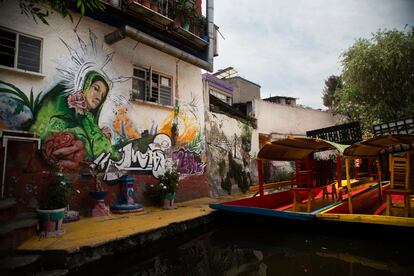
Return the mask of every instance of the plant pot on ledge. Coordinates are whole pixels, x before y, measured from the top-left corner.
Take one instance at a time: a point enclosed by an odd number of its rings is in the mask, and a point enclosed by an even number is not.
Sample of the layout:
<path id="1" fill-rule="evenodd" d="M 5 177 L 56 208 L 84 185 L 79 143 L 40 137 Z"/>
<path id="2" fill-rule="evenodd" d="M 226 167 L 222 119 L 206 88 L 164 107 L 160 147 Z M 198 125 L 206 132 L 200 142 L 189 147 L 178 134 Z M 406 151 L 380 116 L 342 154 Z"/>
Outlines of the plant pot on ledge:
<path id="1" fill-rule="evenodd" d="M 105 203 L 104 199 L 107 194 L 107 192 L 105 191 L 92 191 L 88 194 L 96 200 L 96 204 L 92 210 L 92 215 L 93 217 L 100 216 L 108 216 L 110 215 L 110 211 L 108 206 Z"/>
<path id="2" fill-rule="evenodd" d="M 163 204 L 162 208 L 165 209 L 175 209 L 176 207 L 174 206 L 175 194 L 176 193 L 167 193 L 163 199 Z"/>
<path id="3" fill-rule="evenodd" d="M 153 11 L 158 13 L 159 11 L 157 2 L 151 2 L 150 5 L 150 9 L 153 10 Z"/>
<path id="4" fill-rule="evenodd" d="M 54 237 L 59 236 L 65 233 L 65 231 L 62 227 L 63 221 L 65 214 L 65 207 L 68 206 L 73 194 L 73 192 L 65 178 L 61 172 L 53 174 L 53 179 L 51 184 L 47 188 L 45 196 L 42 203 L 40 207 L 37 211 L 39 220 L 39 224 L 40 232 L 41 237 Z"/>
<path id="5" fill-rule="evenodd" d="M 65 233 L 65 230 L 62 228 L 63 220 L 65 212 L 65 208 L 59 208 L 61 209 L 56 209 L 48 210 L 38 209 L 37 212 L 39 221 L 40 235 L 43 237 L 54 237 L 59 236 Z"/>
<path id="6" fill-rule="evenodd" d="M 151 8 L 151 4 L 149 0 L 142 0 L 142 5 L 150 9 Z"/>

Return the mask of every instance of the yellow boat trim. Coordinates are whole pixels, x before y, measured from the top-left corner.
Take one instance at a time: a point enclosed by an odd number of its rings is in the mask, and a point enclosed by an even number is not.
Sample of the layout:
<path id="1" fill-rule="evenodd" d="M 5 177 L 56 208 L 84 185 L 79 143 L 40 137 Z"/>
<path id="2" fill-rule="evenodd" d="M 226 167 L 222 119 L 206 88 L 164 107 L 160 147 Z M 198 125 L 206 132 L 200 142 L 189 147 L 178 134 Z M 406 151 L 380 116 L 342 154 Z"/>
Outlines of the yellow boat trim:
<path id="1" fill-rule="evenodd" d="M 317 220 L 332 221 L 350 222 L 363 223 L 378 224 L 399 226 L 414 227 L 414 218 L 400 217 L 376 215 L 352 214 L 333 214 L 321 213 L 316 215 Z"/>

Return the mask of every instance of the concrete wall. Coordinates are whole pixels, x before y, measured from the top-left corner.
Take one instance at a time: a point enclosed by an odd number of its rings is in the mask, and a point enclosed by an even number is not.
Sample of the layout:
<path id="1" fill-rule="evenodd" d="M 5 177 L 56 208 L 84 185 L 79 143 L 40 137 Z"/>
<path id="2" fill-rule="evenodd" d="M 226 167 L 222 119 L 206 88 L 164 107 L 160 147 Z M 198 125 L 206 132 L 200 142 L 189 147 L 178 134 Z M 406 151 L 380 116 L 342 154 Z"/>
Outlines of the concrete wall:
<path id="1" fill-rule="evenodd" d="M 257 119 L 258 131 L 259 133 L 270 134 L 272 133 L 279 134 L 279 137 L 284 137 L 288 135 L 305 136 L 307 131 L 332 126 L 336 124 L 337 118 L 331 113 L 317 110 L 298 107 L 279 104 L 258 100 L 254 100 L 253 107 L 254 112 Z"/>
<path id="2" fill-rule="evenodd" d="M 233 78 L 225 79 L 225 81 L 233 85 L 233 103 L 245 103 L 254 99 L 260 99 L 260 86 L 258 86 L 240 77 L 235 77 Z"/>
<path id="3" fill-rule="evenodd" d="M 212 196 L 224 195 L 228 193 L 235 193 L 246 190 L 249 184 L 257 183 L 257 165 L 255 160 L 258 150 L 258 136 L 255 129 L 250 126 L 230 117 L 226 115 L 212 112 L 207 112 L 206 132 L 207 148 L 207 169 L 209 172 L 209 180 L 211 184 L 211 192 Z"/>
<path id="4" fill-rule="evenodd" d="M 253 100 L 253 111 L 257 120 L 257 133 L 268 135 L 269 140 L 277 138 L 284 138 L 289 135 L 298 136 L 306 136 L 306 131 L 332 126 L 336 124 L 338 120 L 338 118 L 332 115 L 332 113 L 282 104 L 275 103 L 259 100 Z M 287 176 L 287 173 L 291 172 L 293 168 L 289 162 L 279 161 L 266 161 L 264 164 L 264 177 L 267 182 L 275 178 L 280 178 L 281 175 Z"/>
<path id="5" fill-rule="evenodd" d="M 9 88 L 13 85 L 28 95 L 32 89 L 35 97 L 43 92 L 40 112 L 35 116 L 27 107 L 20 110 L 18 105 L 9 94 L 0 94 L 0 119 L 2 128 L 25 130 L 34 132 L 42 138 L 42 152 L 52 152 L 57 149 L 48 149 L 47 140 L 61 141 L 57 134 L 72 133 L 68 136 L 77 145 L 75 157 L 70 160 L 61 160 L 41 153 L 43 162 L 51 166 L 71 163 L 65 170 L 76 175 L 83 161 L 92 162 L 105 173 L 105 179 L 112 180 L 125 173 L 137 175 L 137 183 L 156 181 L 156 177 L 174 164 L 181 175 L 179 192 L 176 199 L 181 200 L 208 195 L 208 185 L 206 173 L 205 132 L 205 124 L 201 72 L 199 68 L 177 59 L 157 50 L 127 38 L 112 45 L 107 45 L 103 39 L 105 35 L 115 30 L 115 28 L 84 16 L 75 30 L 75 26 L 79 20 L 79 14 L 73 14 L 73 23 L 67 18 L 65 19 L 55 13 L 48 17 L 49 26 L 41 23 L 35 24 L 32 18 L 21 14 L 17 1 L 5 1 L 1 4 L 0 17 L 0 26 L 18 32 L 42 39 L 43 49 L 41 74 L 32 74 L 0 67 L 0 80 L 8 84 L 1 86 Z M 83 56 L 84 61 L 90 61 L 99 73 L 106 76 L 109 89 L 105 100 L 100 102 L 100 113 L 83 108 L 80 113 L 69 105 L 69 95 L 62 90 L 54 97 L 49 92 L 65 79 L 58 70 L 73 65 L 73 58 L 77 55 Z M 172 78 L 173 96 L 172 106 L 130 100 L 133 70 L 134 66 L 149 67 Z M 54 128 L 54 119 L 43 110 L 46 102 L 53 103 L 63 98 L 64 111 L 58 119 L 66 127 Z M 89 114 L 93 119 L 86 125 L 86 118 Z M 100 144 L 99 148 L 92 143 L 91 139 Z M 74 68 L 74 73 L 79 75 L 79 68 Z M 90 148 L 86 147 L 88 143 L 93 144 Z"/>

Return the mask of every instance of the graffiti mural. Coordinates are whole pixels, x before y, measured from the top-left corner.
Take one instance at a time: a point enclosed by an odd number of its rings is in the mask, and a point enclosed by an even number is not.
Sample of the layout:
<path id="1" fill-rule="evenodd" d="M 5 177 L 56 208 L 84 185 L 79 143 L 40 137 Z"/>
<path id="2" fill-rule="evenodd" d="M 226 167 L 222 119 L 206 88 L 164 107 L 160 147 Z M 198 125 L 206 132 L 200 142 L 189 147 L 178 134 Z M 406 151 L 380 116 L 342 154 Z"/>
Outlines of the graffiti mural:
<path id="1" fill-rule="evenodd" d="M 206 164 L 201 161 L 200 155 L 194 152 L 189 151 L 182 149 L 178 150 L 180 151 L 173 152 L 172 157 L 172 158 L 175 163 L 177 167 L 177 171 L 183 174 L 203 174 Z"/>
<path id="2" fill-rule="evenodd" d="M 112 158 L 111 153 L 102 153 L 93 163 L 93 167 L 98 167 L 100 170 L 105 172 L 104 176 L 104 180 L 114 180 L 120 177 L 119 172 L 122 171 L 151 172 L 153 176 L 157 177 L 165 172 L 167 168 L 171 167 L 171 160 L 167 158 L 165 152 L 171 148 L 171 140 L 166 134 L 158 134 L 143 152 L 138 148 L 138 144 L 133 141 L 128 143 L 119 150 L 122 156 L 122 158 L 118 161 Z"/>
<path id="3" fill-rule="evenodd" d="M 77 172 L 84 161 L 103 172 L 105 180 L 114 180 L 129 172 L 152 175 L 156 177 L 163 174 L 168 167 L 175 166 L 184 175 L 203 174 L 206 166 L 205 139 L 200 120 L 197 116 L 202 105 L 193 95 L 188 103 L 176 100 L 175 107 L 160 123 L 151 120 L 151 126 L 137 128 L 137 120 L 131 120 L 129 101 L 118 90 L 117 83 L 127 81 L 131 77 L 120 77 L 111 71 L 114 53 L 107 53 L 98 42 L 95 34 L 90 30 L 88 40 L 84 41 L 76 34 L 78 46 L 74 47 L 61 39 L 69 54 L 56 61 L 58 65 L 55 83 L 50 84 L 50 88 L 36 95 L 33 91 L 25 93 L 13 84 L 0 80 L 0 120 L 2 128 L 25 130 L 35 133 L 40 137 L 42 144 L 42 156 L 48 164 L 70 172 Z M 102 120 L 102 110 L 106 111 Z M 111 111 L 113 116 L 108 116 Z"/>

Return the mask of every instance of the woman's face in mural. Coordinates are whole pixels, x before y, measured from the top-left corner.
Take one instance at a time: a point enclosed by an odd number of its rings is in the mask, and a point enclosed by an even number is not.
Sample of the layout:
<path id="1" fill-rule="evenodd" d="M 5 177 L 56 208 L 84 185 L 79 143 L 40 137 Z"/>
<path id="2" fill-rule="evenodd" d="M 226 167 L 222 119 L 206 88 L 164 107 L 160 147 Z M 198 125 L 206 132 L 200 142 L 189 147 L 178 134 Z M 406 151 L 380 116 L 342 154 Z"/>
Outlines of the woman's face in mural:
<path id="1" fill-rule="evenodd" d="M 103 81 L 99 80 L 95 80 L 92 84 L 87 92 L 86 97 L 87 109 L 92 110 L 96 108 L 101 104 L 107 93 L 107 87 Z"/>

